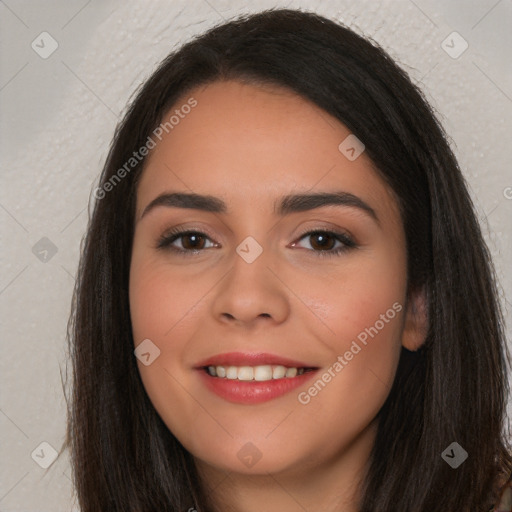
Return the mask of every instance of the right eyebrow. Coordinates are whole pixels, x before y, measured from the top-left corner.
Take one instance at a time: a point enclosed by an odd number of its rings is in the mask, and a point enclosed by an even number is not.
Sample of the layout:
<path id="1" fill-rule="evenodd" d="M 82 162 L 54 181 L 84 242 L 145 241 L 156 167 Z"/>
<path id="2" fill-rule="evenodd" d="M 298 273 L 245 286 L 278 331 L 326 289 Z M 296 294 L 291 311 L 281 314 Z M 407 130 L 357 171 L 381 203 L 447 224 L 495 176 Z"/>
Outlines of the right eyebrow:
<path id="1" fill-rule="evenodd" d="M 149 203 L 144 209 L 139 219 L 140 220 L 152 210 L 158 207 L 172 207 L 190 209 L 195 209 L 208 212 L 217 213 L 227 213 L 227 207 L 224 201 L 213 196 L 196 194 L 194 193 L 172 192 L 174 193 L 165 193 L 158 196 Z"/>

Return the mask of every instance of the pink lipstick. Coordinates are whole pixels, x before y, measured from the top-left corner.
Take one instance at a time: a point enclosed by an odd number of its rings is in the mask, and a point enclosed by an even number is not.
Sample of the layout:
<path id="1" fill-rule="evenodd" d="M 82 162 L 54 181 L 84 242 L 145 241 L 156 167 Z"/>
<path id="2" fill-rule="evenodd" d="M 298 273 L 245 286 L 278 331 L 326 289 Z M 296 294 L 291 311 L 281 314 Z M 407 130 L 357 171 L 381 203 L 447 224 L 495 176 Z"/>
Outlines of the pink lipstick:
<path id="1" fill-rule="evenodd" d="M 282 396 L 304 384 L 316 374 L 318 368 L 307 363 L 281 356 L 265 353 L 250 353 L 232 352 L 214 356 L 200 362 L 195 367 L 204 385 L 212 392 L 230 402 L 242 404 L 258 404 Z"/>

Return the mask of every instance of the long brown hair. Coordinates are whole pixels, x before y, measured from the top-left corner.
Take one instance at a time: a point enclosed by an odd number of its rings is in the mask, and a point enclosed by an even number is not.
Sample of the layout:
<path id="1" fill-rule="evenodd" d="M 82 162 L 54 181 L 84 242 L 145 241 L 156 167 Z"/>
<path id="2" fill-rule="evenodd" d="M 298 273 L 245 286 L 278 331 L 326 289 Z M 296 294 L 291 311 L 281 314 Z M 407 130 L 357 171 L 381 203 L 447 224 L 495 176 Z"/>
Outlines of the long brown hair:
<path id="1" fill-rule="evenodd" d="M 360 512 L 487 512 L 496 500 L 497 489 L 512 468 L 511 447 L 505 435 L 508 355 L 493 268 L 463 177 L 442 128 L 419 89 L 382 49 L 339 24 L 313 13 L 284 9 L 273 9 L 226 22 L 193 39 L 168 56 L 143 85 L 117 129 L 101 177 L 101 189 L 145 142 L 180 96 L 199 85 L 225 79 L 285 86 L 310 100 L 346 125 L 366 145 L 366 152 L 398 198 L 407 239 L 409 291 L 423 288 L 428 300 L 429 327 L 426 342 L 416 353 L 403 349 L 394 385 L 379 415 L 378 433 L 361 491 Z M 147 396 L 136 365 L 129 312 L 128 285 L 137 183 L 144 166 L 144 158 L 106 193 L 97 194 L 83 245 L 68 331 L 72 376 L 66 445 L 70 450 L 77 497 L 82 512 L 119 512 L 215 510 L 201 484 L 191 456 L 163 423 Z M 470 455 L 460 468 L 452 469 L 440 455 L 454 441 Z"/>

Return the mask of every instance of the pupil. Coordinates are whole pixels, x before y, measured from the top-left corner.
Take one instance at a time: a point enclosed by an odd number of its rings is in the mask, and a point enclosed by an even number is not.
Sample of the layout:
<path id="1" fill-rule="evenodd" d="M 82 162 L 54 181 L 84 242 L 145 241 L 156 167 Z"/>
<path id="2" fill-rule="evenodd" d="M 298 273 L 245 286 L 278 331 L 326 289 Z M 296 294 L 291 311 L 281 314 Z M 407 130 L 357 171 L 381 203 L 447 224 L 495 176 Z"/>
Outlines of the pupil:
<path id="1" fill-rule="evenodd" d="M 326 248 L 326 245 L 328 246 L 330 244 L 326 244 L 326 243 L 326 239 L 331 238 L 331 236 L 329 235 L 322 234 L 318 234 L 316 235 L 311 235 L 315 238 L 320 239 L 320 243 L 318 244 L 316 244 L 320 246 L 320 248 Z"/>
<path id="2" fill-rule="evenodd" d="M 184 239 L 187 240 L 188 240 L 192 239 L 196 241 L 191 243 L 193 244 L 187 244 L 189 243 L 184 244 L 186 247 L 190 245 L 192 245 L 192 247 L 187 247 L 190 248 L 197 248 L 197 243 L 198 239 L 204 238 L 200 235 L 192 234 L 187 234 L 189 235 L 185 235 Z"/>

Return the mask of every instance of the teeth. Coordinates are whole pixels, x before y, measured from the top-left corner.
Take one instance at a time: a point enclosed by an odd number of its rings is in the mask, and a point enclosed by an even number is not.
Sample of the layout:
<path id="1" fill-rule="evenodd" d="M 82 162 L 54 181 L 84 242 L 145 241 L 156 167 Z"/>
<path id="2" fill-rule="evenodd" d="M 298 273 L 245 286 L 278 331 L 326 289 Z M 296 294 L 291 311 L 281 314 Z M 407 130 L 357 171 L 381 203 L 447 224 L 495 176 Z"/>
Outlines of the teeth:
<path id="1" fill-rule="evenodd" d="M 269 364 L 264 366 L 258 366 L 254 368 L 254 380 L 259 381 L 265 381 L 269 380 L 273 378 L 273 373 L 272 368 Z"/>
<path id="2" fill-rule="evenodd" d="M 237 379 L 238 375 L 238 369 L 235 367 L 228 367 L 226 371 L 226 378 L 231 379 Z"/>
<path id="3" fill-rule="evenodd" d="M 285 377 L 286 372 L 286 368 L 283 366 L 275 366 L 273 370 L 273 379 L 277 379 Z"/>
<path id="4" fill-rule="evenodd" d="M 254 378 L 254 369 L 251 367 L 246 366 L 238 368 L 238 380 L 242 380 L 246 381 L 253 380 Z"/>
<path id="5" fill-rule="evenodd" d="M 211 376 L 233 380 L 250 381 L 265 381 L 284 378 L 291 378 L 304 373 L 305 368 L 298 368 L 292 367 L 290 368 L 280 365 L 273 366 L 269 365 L 264 365 L 255 367 L 247 366 L 238 367 L 234 366 L 208 366 L 207 371 Z"/>
<path id="6" fill-rule="evenodd" d="M 296 376 L 298 372 L 297 368 L 287 368 L 285 376 L 288 377 L 294 377 Z"/>

